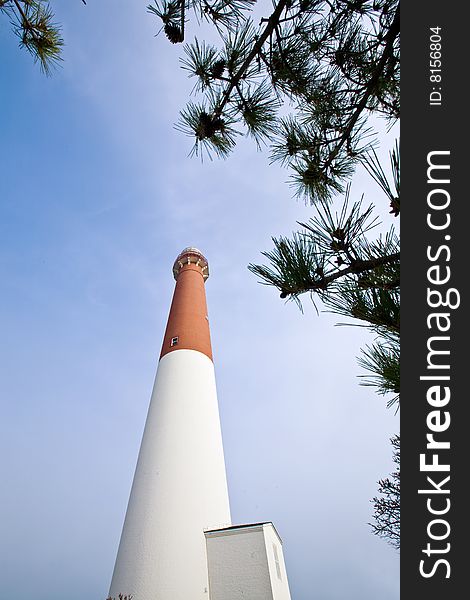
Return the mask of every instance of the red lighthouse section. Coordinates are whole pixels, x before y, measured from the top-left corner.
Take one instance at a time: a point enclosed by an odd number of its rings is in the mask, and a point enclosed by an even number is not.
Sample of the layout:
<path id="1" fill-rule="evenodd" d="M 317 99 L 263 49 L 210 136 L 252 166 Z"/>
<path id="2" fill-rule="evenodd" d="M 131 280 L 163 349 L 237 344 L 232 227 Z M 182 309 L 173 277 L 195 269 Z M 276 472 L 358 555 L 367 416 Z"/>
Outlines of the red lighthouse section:
<path id="1" fill-rule="evenodd" d="M 182 251 L 177 258 L 173 267 L 173 273 L 176 280 L 176 284 L 164 337 L 160 358 L 173 351 L 184 349 L 199 351 L 207 356 L 212 360 L 212 354 L 205 288 L 204 284 L 209 275 L 208 262 L 202 253 L 195 248 L 189 247 Z"/>

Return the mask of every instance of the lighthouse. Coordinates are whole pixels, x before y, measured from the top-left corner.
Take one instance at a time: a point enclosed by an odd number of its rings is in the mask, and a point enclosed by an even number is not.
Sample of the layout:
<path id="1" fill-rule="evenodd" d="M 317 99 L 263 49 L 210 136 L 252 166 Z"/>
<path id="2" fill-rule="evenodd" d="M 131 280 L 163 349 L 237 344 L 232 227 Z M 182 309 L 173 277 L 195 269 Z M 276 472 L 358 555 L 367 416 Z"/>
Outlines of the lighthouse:
<path id="1" fill-rule="evenodd" d="M 208 261 L 198 249 L 189 246 L 181 252 L 174 262 L 173 273 L 176 282 L 136 468 L 108 597 L 118 600 L 120 594 L 141 600 L 291 600 L 280 537 L 271 522 L 232 525 L 231 520 L 205 292 L 205 283 L 209 275 Z"/>
<path id="2" fill-rule="evenodd" d="M 112 598 L 131 594 L 135 600 L 209 600 L 209 591 L 205 530 L 230 526 L 231 521 L 207 309 L 205 283 L 209 275 L 208 261 L 197 248 L 186 248 L 178 256 L 172 268 L 176 283 L 133 482 L 109 594 Z"/>

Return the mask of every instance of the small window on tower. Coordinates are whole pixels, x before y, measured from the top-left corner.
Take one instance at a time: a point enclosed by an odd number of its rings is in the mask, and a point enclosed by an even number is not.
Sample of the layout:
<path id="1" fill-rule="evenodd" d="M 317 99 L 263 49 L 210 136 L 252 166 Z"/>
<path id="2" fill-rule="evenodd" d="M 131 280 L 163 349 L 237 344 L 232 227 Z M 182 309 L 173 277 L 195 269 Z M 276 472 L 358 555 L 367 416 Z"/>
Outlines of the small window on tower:
<path id="1" fill-rule="evenodd" d="M 180 337 L 176 336 L 171 339 L 170 346 L 172 347 L 178 344 L 179 338 Z"/>

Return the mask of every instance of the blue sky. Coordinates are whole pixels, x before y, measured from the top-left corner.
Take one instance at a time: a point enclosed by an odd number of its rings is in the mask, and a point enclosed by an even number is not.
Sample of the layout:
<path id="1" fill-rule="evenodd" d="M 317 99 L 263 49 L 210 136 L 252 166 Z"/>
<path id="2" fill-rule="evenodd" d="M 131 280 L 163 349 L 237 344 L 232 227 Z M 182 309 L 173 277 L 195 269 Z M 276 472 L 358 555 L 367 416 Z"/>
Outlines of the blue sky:
<path id="1" fill-rule="evenodd" d="M 104 0 L 83 5 L 79 0 L 55 7 L 66 41 L 63 66 L 47 79 L 27 54 L 19 49 L 4 16 L 0 18 L 0 282 L 0 371 L 2 490 L 0 498 L 0 566 L 3 597 L 18 600 L 104 600 L 107 594 L 174 283 L 170 269 L 177 254 L 188 245 L 198 246 L 209 259 L 211 270 L 207 291 L 233 523 L 273 520 L 282 538 L 293 600 L 394 600 L 398 598 L 398 553 L 369 532 L 376 481 L 393 470 L 389 437 L 398 431 L 399 419 L 372 390 L 359 386 L 356 356 L 369 337 L 361 328 L 335 327 L 337 317 L 317 313 L 306 299 L 304 315 L 291 303 L 285 304 L 274 290 L 258 284 L 245 266 L 261 259 L 259 251 L 271 249 L 271 235 L 288 235 L 313 212 L 292 198 L 287 172 L 268 164 L 268 156 L 243 140 L 229 161 L 201 161 L 187 157 L 192 143 L 172 127 L 193 85 L 177 65 L 181 49 L 156 34 L 156 22 L 145 12 L 145 3 Z M 357 174 L 352 193 L 380 203 L 383 198 L 365 174 Z"/>

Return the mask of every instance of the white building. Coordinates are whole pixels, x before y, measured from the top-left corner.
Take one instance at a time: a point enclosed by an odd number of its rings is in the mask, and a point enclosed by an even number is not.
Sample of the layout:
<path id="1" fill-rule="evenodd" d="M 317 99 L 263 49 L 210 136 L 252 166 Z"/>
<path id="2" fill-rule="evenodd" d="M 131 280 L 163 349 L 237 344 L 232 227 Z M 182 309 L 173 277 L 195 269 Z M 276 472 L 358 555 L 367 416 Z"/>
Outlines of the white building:
<path id="1" fill-rule="evenodd" d="M 177 258 L 173 268 L 176 284 L 161 353 L 109 593 L 112 598 L 131 594 L 134 600 L 290 600 L 281 542 L 271 523 L 233 526 L 231 521 L 205 293 L 205 282 L 209 274 L 207 260 L 196 248 L 186 248 Z"/>
<path id="2" fill-rule="evenodd" d="M 209 579 L 210 600 L 290 600 L 290 596 L 282 549 L 282 542 L 272 523 L 255 523 L 257 524 L 238 525 L 205 532 L 207 548 L 207 555 Z"/>

